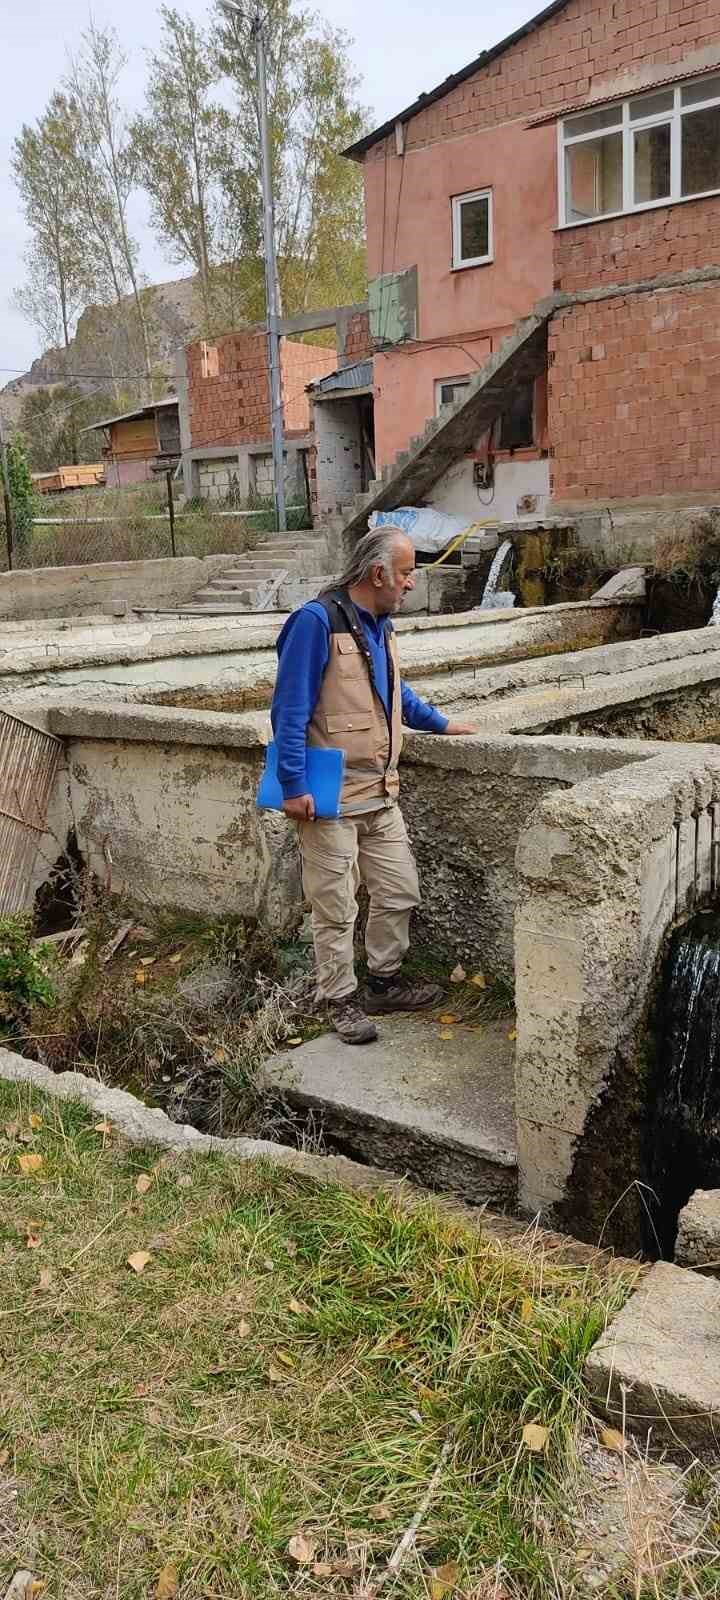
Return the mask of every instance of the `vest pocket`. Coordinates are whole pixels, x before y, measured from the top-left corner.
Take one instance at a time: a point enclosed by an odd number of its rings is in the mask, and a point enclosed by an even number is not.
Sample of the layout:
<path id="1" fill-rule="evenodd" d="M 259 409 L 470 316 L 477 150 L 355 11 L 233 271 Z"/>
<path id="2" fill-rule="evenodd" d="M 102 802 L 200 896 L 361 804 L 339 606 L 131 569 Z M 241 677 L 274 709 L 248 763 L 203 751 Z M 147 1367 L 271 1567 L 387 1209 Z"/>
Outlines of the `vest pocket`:
<path id="1" fill-rule="evenodd" d="M 367 733 L 374 725 L 374 717 L 370 714 L 361 712 L 356 714 L 348 711 L 340 714 L 327 714 L 324 719 L 328 734 L 333 735 L 344 733 Z"/>

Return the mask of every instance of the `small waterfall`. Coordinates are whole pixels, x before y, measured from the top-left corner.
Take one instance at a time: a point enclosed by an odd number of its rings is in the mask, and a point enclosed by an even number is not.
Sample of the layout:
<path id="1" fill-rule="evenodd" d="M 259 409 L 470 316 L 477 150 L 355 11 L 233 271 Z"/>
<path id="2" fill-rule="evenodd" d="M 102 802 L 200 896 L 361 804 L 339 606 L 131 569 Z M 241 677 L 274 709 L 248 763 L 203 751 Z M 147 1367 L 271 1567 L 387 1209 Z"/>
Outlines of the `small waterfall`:
<path id="1" fill-rule="evenodd" d="M 515 606 L 515 595 L 507 591 L 499 591 L 498 586 L 504 565 L 513 548 L 511 540 L 505 540 L 500 545 L 494 556 L 481 601 L 481 609 L 502 608 Z"/>
<path id="2" fill-rule="evenodd" d="M 713 605 L 711 617 L 709 620 L 708 626 L 720 626 L 720 588 L 718 588 Z"/>
<path id="3" fill-rule="evenodd" d="M 654 1082 L 646 1144 L 648 1180 L 657 1197 L 657 1210 L 653 1217 L 662 1255 L 672 1260 L 678 1214 L 696 1188 L 720 1187 L 720 914 L 701 913 L 673 935 L 665 964 L 658 1020 Z"/>

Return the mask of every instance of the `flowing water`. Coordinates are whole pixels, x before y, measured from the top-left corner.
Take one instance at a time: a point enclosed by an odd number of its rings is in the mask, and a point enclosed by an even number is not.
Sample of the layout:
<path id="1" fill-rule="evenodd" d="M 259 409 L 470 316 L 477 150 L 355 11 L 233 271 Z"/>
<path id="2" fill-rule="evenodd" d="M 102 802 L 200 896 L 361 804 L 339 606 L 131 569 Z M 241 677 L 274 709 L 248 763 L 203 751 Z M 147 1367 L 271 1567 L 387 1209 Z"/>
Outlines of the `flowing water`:
<path id="1" fill-rule="evenodd" d="M 512 593 L 505 591 L 499 591 L 498 587 L 503 568 L 513 548 L 511 540 L 505 540 L 500 545 L 493 559 L 486 583 L 481 602 L 481 609 L 489 609 L 499 607 L 509 607 L 515 605 L 515 597 Z"/>
<path id="2" fill-rule="evenodd" d="M 711 617 L 707 626 L 720 626 L 720 588 L 718 588 L 713 605 Z"/>
<path id="3" fill-rule="evenodd" d="M 653 1221 L 658 1237 L 653 1253 L 672 1259 L 679 1212 L 695 1189 L 720 1187 L 720 913 L 701 913 L 673 935 L 664 968 L 658 1018 L 654 1082 L 647 1133 L 647 1173 L 658 1202 L 653 1207 Z"/>

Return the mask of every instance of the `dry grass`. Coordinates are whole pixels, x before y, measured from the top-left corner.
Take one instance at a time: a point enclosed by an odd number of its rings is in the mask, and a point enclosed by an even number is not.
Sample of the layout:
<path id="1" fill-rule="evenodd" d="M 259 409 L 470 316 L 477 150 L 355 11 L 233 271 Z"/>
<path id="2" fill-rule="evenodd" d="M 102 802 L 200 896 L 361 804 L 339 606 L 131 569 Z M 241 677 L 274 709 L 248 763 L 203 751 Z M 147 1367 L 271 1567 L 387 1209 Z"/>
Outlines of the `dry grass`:
<path id="1" fill-rule="evenodd" d="M 0 1084 L 1 1243 L 2 1467 L 0 1471 L 0 1574 L 2 1593 L 15 1568 L 27 1565 L 46 1586 L 47 1600 L 136 1600 L 154 1593 L 162 1569 L 175 1569 L 180 1597 L 267 1600 L 280 1595 L 427 1599 L 445 1592 L 469 1600 L 575 1595 L 577 1439 L 586 1419 L 582 1372 L 585 1355 L 623 1291 L 583 1268 L 551 1266 L 538 1248 L 514 1252 L 442 1217 L 430 1205 L 409 1215 L 386 1196 L 363 1197 L 312 1184 L 266 1165 L 249 1167 L 214 1156 L 187 1163 L 125 1148 L 77 1107 L 39 1100 L 28 1090 Z M 720 1567 L 699 1559 L 652 1572 L 650 1584 L 606 1587 L 605 1595 L 717 1595 Z M 394 1576 L 387 1562 L 433 1486 L 409 1559 Z M 533 1455 L 523 1444 L 522 1429 L 531 1420 L 549 1428 L 547 1452 Z M 309 1564 L 294 1564 L 288 1545 L 300 1533 L 313 1551 Z M 150 1258 L 139 1276 L 126 1263 L 137 1250 Z M 22 1175 L 19 1157 L 40 1156 L 35 1175 Z M 451 1574 L 443 1592 L 437 1570 Z"/>

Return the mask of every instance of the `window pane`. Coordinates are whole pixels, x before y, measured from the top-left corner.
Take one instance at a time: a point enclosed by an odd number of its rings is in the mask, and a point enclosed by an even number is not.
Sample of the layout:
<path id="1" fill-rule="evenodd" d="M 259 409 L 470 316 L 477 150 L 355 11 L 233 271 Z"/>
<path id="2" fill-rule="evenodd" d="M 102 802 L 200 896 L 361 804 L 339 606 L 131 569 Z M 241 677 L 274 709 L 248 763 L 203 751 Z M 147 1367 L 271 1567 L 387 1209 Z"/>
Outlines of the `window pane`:
<path id="1" fill-rule="evenodd" d="M 622 210 L 623 199 L 623 180 L 622 134 L 618 133 L 567 147 L 566 155 L 567 222 L 576 222 Z"/>
<path id="2" fill-rule="evenodd" d="M 634 136 L 634 195 L 635 205 L 668 197 L 670 193 L 671 134 L 670 123 L 637 131 Z"/>
<path id="3" fill-rule="evenodd" d="M 466 261 L 484 257 L 489 254 L 489 198 L 484 198 L 463 202 L 460 206 L 460 260 Z"/>
<path id="4" fill-rule="evenodd" d="M 668 111 L 672 111 L 674 103 L 674 92 L 673 89 L 643 96 L 630 102 L 630 120 L 636 120 L 660 114 Z"/>
<path id="5" fill-rule="evenodd" d="M 445 406 L 454 404 L 464 390 L 468 389 L 469 383 L 469 379 L 459 379 L 446 382 L 442 382 L 437 385 L 438 393 L 438 406 Z"/>
<path id="6" fill-rule="evenodd" d="M 720 106 L 684 115 L 682 119 L 682 195 L 690 195 L 720 188 Z"/>
<path id="7" fill-rule="evenodd" d="M 714 99 L 720 99 L 720 77 L 702 79 L 682 88 L 682 102 L 683 106 L 695 104 Z"/>
<path id="8" fill-rule="evenodd" d="M 564 136 L 567 141 L 582 134 L 586 134 L 611 127 L 618 127 L 622 121 L 622 106 L 618 106 L 587 113 L 570 119 L 564 123 Z"/>

